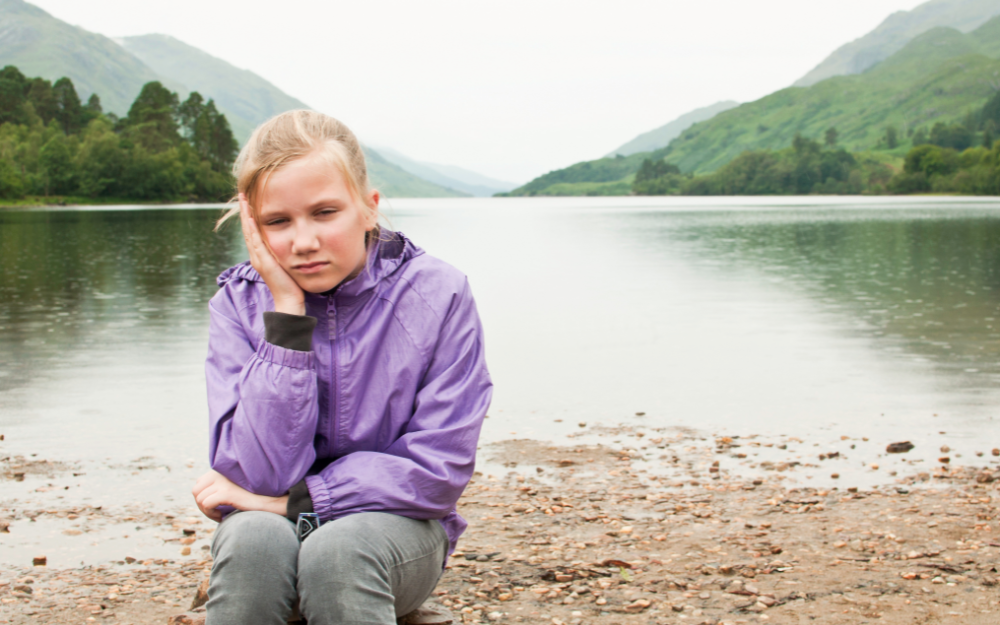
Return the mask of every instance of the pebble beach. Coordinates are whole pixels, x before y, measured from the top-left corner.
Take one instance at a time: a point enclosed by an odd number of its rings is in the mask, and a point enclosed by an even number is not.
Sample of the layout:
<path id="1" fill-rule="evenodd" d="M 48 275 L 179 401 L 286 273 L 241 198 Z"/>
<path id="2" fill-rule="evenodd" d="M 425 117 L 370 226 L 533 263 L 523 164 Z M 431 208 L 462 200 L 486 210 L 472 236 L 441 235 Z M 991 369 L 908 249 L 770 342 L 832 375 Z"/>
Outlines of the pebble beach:
<path id="1" fill-rule="evenodd" d="M 918 459 L 919 450 L 860 459 L 859 445 L 883 443 L 843 436 L 842 451 L 830 451 L 796 438 L 707 436 L 684 429 L 629 426 L 587 428 L 564 444 L 515 439 L 482 447 L 479 470 L 458 505 L 470 524 L 428 604 L 447 609 L 455 623 L 533 623 L 559 625 L 658 623 L 724 624 L 749 623 L 995 623 L 1000 606 L 1000 456 L 1000 449 L 939 450 Z M 158 624 L 203 622 L 204 612 L 197 597 L 212 567 L 208 550 L 215 523 L 183 511 L 146 513 L 138 507 L 35 507 L 5 500 L 0 508 L 1 539 L 7 542 L 37 523 L 59 523 L 66 540 L 90 541 L 109 532 L 153 532 L 173 557 L 146 557 L 141 553 L 73 568 L 51 566 L 40 552 L 29 562 L 0 565 L 0 623 L 85 623 Z M 4 480 L 25 480 L 37 473 L 52 478 L 73 468 L 46 460 L 9 457 L 0 466 Z M 849 465 L 862 465 L 879 479 L 865 482 Z"/>

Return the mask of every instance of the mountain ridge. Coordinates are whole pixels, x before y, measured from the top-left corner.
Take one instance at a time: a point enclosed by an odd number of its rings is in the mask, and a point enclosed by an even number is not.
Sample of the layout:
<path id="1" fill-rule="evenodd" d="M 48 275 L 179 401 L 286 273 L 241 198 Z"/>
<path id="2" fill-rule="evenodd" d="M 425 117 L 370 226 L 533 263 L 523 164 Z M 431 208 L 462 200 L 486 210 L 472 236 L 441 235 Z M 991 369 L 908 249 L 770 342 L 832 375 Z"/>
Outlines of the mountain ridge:
<path id="1" fill-rule="evenodd" d="M 501 192 L 509 191 L 517 186 L 516 184 L 498 180 L 489 177 L 457 166 L 424 162 L 413 159 L 390 147 L 378 145 L 375 149 L 387 160 L 404 170 L 424 179 L 433 182 L 446 188 L 453 189 L 475 197 L 489 197 Z"/>
<path id="2" fill-rule="evenodd" d="M 664 160 L 686 173 L 703 174 L 715 171 L 746 151 L 779 150 L 789 146 L 797 134 L 814 139 L 823 138 L 828 129 L 836 128 L 835 143 L 853 152 L 885 148 L 887 127 L 893 127 L 902 151 L 917 127 L 927 131 L 935 122 L 954 123 L 980 108 L 1000 87 L 1000 18 L 996 16 L 968 34 L 946 27 L 937 27 L 912 39 L 899 51 L 864 73 L 829 78 L 809 87 L 787 87 L 752 102 L 745 103 L 689 127 L 663 149 L 614 159 L 587 161 L 543 175 L 509 193 L 513 195 L 553 194 L 558 195 L 627 193 L 631 188 L 631 181 L 644 159 Z"/>
<path id="3" fill-rule="evenodd" d="M 628 156 L 635 153 L 652 151 L 666 146 L 677 136 L 693 124 L 709 119 L 717 114 L 740 105 L 737 101 L 727 100 L 718 102 L 708 106 L 695 109 L 678 117 L 664 125 L 641 134 L 605 155 L 606 159 L 617 155 Z"/>
<path id="4" fill-rule="evenodd" d="M 243 144 L 256 126 L 272 116 L 285 110 L 309 107 L 249 70 L 241 69 L 168 35 L 155 34 L 113 39 L 66 23 L 38 7 L 22 0 L 0 0 L 0 67 L 13 64 L 28 76 L 38 76 L 53 82 L 64 76 L 70 78 L 84 102 L 92 93 L 98 93 L 104 110 L 124 117 L 145 83 L 158 81 L 184 99 L 191 90 L 197 91 L 206 99 L 213 99 L 230 124 L 237 139 Z M 438 185 L 403 170 L 368 149 L 371 181 L 387 195 L 395 197 L 449 197 L 466 195 Z"/>
<path id="5" fill-rule="evenodd" d="M 910 40 L 934 27 L 945 26 L 966 33 L 973 31 L 993 17 L 1000 15 L 1000 0 L 930 0 L 909 11 L 898 11 L 891 14 L 873 30 L 861 37 L 838 48 L 808 73 L 795 82 L 793 86 L 808 87 L 833 76 L 858 74 L 863 72 L 902 49 Z"/>
<path id="6" fill-rule="evenodd" d="M 251 71 L 237 67 L 169 35 L 155 33 L 144 35 L 121 37 L 112 39 L 159 75 L 178 83 L 182 83 L 190 90 L 214 99 L 219 109 L 225 113 L 240 144 L 245 143 L 255 127 L 268 118 L 287 110 L 312 108 L 301 101 L 285 93 L 265 79 Z"/>

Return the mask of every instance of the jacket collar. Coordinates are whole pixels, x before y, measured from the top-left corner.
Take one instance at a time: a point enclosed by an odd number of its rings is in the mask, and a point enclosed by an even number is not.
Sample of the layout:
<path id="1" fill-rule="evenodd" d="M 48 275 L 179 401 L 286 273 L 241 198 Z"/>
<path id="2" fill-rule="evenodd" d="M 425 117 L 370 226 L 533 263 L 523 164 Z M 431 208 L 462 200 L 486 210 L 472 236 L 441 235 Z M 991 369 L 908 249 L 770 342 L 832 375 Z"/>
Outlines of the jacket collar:
<path id="1" fill-rule="evenodd" d="M 307 298 L 334 295 L 339 299 L 355 299 L 374 289 L 381 280 L 395 272 L 402 264 L 424 253 L 422 249 L 413 244 L 406 236 L 399 232 L 382 229 L 378 237 L 368 245 L 366 264 L 359 275 L 340 284 L 330 291 L 322 294 L 307 294 Z M 249 260 L 222 271 L 217 280 L 217 285 L 221 287 L 232 280 L 245 280 L 253 282 L 263 282 L 262 276 L 252 267 Z"/>

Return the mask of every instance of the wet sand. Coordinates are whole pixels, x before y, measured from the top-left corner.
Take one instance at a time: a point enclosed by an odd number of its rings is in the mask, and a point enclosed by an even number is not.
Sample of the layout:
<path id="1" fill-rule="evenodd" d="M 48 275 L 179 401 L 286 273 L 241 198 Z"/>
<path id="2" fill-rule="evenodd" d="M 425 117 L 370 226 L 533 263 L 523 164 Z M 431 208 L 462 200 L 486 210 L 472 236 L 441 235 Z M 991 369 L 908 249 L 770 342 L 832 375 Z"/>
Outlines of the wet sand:
<path id="1" fill-rule="evenodd" d="M 466 490 L 458 510 L 471 523 L 431 600 L 450 609 L 456 621 L 570 624 L 695 623 L 996 623 L 1000 607 L 1000 491 L 1000 470 L 990 448 L 967 454 L 970 466 L 949 449 L 919 463 L 911 454 L 863 458 L 853 446 L 885 444 L 843 437 L 843 451 L 818 450 L 800 439 L 707 437 L 691 431 L 627 426 L 588 430 L 588 442 L 557 446 L 532 440 L 507 441 L 482 448 L 483 468 Z M 107 526 L 122 531 L 154 531 L 177 557 L 117 560 L 80 568 L 0 565 L 0 623 L 156 623 L 200 621 L 204 611 L 186 612 L 212 565 L 206 548 L 215 525 L 205 518 L 95 507 L 39 508 L 0 506 L 0 525 L 9 525 L 4 541 L 16 536 L 28 523 L 64 522 L 68 535 L 82 541 Z M 1 467 L 5 480 L 20 472 L 69 470 L 55 463 L 12 458 Z M 847 462 L 881 476 L 874 486 L 849 487 Z"/>

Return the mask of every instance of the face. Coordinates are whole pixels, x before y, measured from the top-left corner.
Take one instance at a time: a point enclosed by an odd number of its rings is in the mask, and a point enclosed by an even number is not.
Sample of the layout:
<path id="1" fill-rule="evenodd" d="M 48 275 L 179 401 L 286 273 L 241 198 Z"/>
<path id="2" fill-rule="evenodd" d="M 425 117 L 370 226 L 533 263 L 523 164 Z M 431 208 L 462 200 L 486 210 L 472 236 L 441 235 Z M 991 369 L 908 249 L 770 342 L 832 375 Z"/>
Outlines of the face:
<path id="1" fill-rule="evenodd" d="M 323 293 L 361 272 L 366 260 L 365 234 L 375 228 L 377 216 L 378 192 L 373 190 L 366 199 L 368 204 L 352 194 L 342 173 L 316 153 L 290 163 L 270 176 L 261 200 L 259 223 L 261 231 L 278 263 L 305 292 Z"/>

